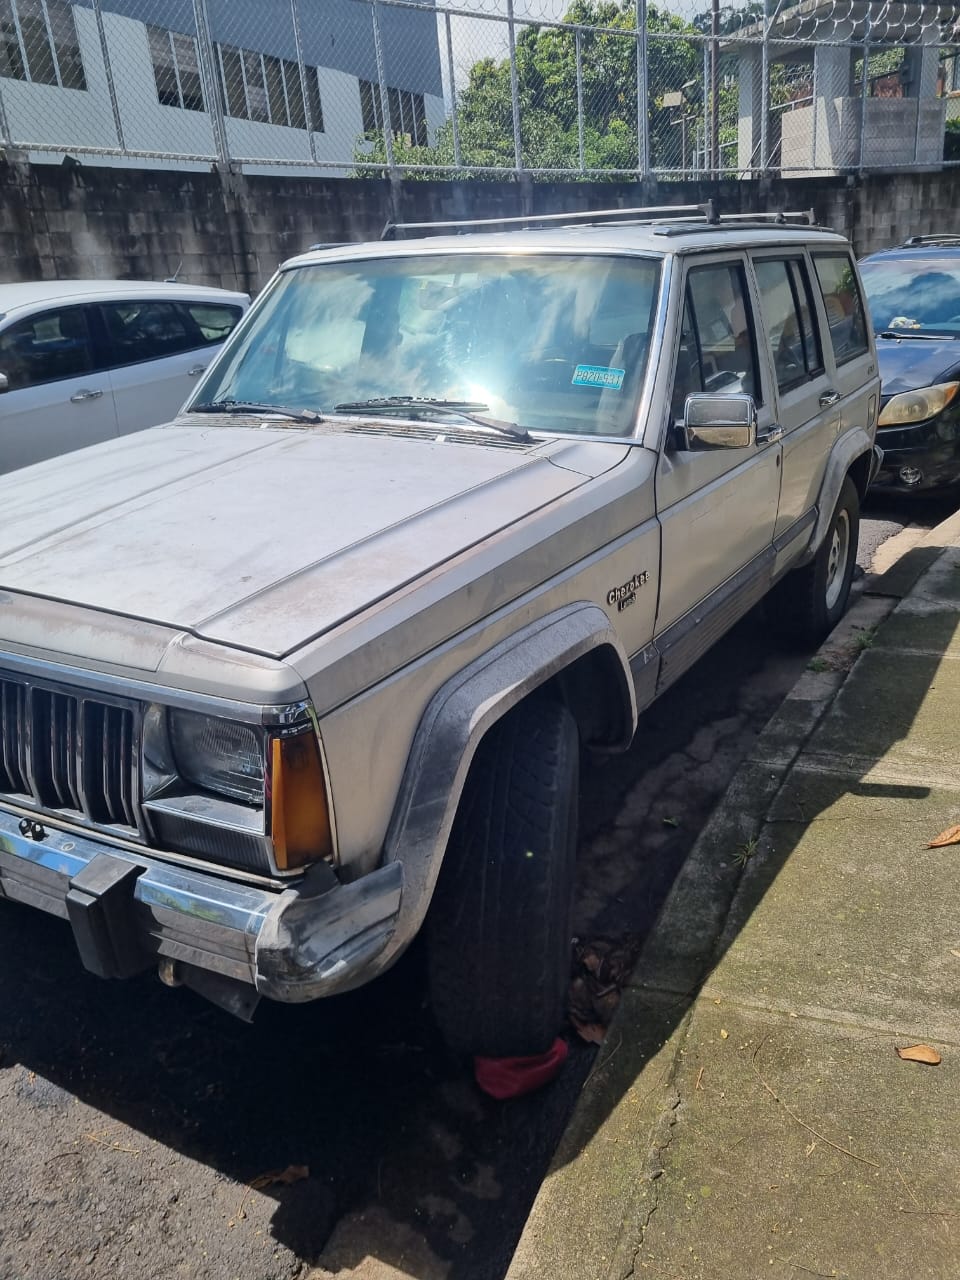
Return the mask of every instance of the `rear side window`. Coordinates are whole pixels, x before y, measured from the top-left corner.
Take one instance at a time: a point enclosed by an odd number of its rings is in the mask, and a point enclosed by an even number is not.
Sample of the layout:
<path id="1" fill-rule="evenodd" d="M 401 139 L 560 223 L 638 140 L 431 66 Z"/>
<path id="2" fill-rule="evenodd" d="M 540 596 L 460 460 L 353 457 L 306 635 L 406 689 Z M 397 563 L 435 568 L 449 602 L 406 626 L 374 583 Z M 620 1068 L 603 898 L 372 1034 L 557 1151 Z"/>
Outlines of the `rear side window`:
<path id="1" fill-rule="evenodd" d="M 682 417 L 686 395 L 696 392 L 744 392 L 760 400 L 755 338 L 742 265 L 729 263 L 694 268 L 689 272 L 672 402 L 672 413 L 675 420 Z"/>
<path id="2" fill-rule="evenodd" d="M 0 371 L 6 375 L 11 390 L 79 376 L 90 371 L 93 365 L 86 315 L 84 307 L 72 307 L 43 312 L 12 325 L 0 334 Z"/>
<path id="3" fill-rule="evenodd" d="M 236 306 L 230 306 L 214 303 L 191 303 L 182 304 L 185 311 L 199 331 L 204 343 L 218 343 L 223 341 L 238 323 L 242 315 L 242 309 Z"/>
<path id="4" fill-rule="evenodd" d="M 754 262 L 768 338 L 779 388 L 782 392 L 796 386 L 822 371 L 823 365 L 819 339 L 812 321 L 812 310 L 807 275 L 802 259 L 765 259 Z"/>
<path id="5" fill-rule="evenodd" d="M 173 301 L 135 301 L 101 304 L 107 339 L 106 363 L 109 368 L 147 361 L 176 354 L 204 344 L 188 315 Z"/>
<path id="6" fill-rule="evenodd" d="M 832 344 L 837 364 L 842 364 L 867 352 L 869 348 L 864 309 L 852 262 L 847 254 L 814 254 L 814 263 L 822 293 Z"/>

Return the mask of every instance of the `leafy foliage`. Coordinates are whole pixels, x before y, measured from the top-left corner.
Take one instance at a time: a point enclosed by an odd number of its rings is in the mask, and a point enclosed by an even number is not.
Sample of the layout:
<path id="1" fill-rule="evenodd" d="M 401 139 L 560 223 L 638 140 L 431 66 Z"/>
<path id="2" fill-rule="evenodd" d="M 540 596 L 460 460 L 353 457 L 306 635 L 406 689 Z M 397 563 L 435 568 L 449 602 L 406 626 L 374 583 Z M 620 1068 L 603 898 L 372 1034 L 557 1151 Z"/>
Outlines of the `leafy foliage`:
<path id="1" fill-rule="evenodd" d="M 580 35 L 584 130 L 584 168 L 598 170 L 637 170 L 639 163 L 637 129 L 637 53 L 635 4 L 630 0 L 573 0 L 564 21 L 602 30 L 583 30 Z M 525 168 L 575 170 L 579 168 L 578 108 L 575 32 L 564 29 L 528 26 L 517 37 L 516 52 L 522 164 Z M 482 177 L 482 169 L 516 167 L 510 63 L 487 58 L 474 64 L 456 107 L 462 162 Z M 671 142 L 669 113 L 659 105 L 664 92 L 700 77 L 701 53 L 699 44 L 676 37 L 695 30 L 683 20 L 651 5 L 648 9 L 648 76 L 651 143 L 654 153 Z M 455 160 L 453 125 L 449 119 L 440 126 L 433 147 L 416 147 L 395 135 L 393 141 L 394 158 L 398 164 L 454 166 Z M 383 134 L 368 134 L 355 157 L 359 165 L 386 163 L 386 149 Z M 672 39 L 655 38 L 671 32 Z"/>

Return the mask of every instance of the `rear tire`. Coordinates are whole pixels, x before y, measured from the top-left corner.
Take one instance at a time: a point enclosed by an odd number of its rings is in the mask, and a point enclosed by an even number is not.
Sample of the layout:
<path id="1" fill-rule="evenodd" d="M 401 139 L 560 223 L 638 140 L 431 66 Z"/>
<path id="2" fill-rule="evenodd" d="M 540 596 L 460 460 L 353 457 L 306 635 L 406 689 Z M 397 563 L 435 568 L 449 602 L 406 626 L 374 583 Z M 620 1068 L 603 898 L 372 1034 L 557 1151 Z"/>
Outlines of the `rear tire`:
<path id="1" fill-rule="evenodd" d="M 785 641 L 798 647 L 816 645 L 826 637 L 846 611 L 856 561 L 859 530 L 859 494 L 852 480 L 848 476 L 844 482 L 825 537 L 812 561 L 788 574 L 772 591 L 768 600 L 768 610 L 775 628 Z"/>
<path id="2" fill-rule="evenodd" d="M 496 1056 L 536 1054 L 548 1049 L 563 1023 L 568 988 L 578 808 L 579 750 L 577 725 L 565 705 L 536 697 L 517 706 L 485 736 L 472 763 L 426 923 L 427 964 L 433 1013 L 445 1042 L 456 1052 Z"/>

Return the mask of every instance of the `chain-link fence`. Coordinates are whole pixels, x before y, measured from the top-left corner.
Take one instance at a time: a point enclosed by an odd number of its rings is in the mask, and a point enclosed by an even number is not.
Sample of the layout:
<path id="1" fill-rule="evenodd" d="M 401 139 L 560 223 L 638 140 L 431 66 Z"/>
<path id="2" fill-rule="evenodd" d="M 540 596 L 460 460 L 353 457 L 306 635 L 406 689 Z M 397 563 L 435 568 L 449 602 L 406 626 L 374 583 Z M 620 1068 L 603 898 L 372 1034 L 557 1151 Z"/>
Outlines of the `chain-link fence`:
<path id="1" fill-rule="evenodd" d="M 247 169 L 322 170 L 340 175 L 503 176 L 523 170 L 535 177 L 726 177 L 935 167 L 960 161 L 960 4 L 871 0 L 566 0 L 0 0 L 0 145 L 29 153 L 95 155 L 113 163 L 238 164 Z"/>

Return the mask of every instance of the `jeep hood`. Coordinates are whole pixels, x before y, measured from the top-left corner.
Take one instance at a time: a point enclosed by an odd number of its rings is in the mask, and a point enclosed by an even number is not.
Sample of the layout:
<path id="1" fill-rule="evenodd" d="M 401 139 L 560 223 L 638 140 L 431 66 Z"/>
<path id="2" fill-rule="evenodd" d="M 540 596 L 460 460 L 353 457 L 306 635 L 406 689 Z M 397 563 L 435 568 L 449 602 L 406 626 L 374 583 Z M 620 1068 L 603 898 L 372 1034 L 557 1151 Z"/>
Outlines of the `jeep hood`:
<path id="1" fill-rule="evenodd" d="M 157 623 L 277 658 L 423 575 L 442 562 L 585 482 L 585 475 L 554 465 L 531 448 L 445 441 L 393 434 L 183 423 L 138 433 L 0 477 L 0 587 Z M 0 599 L 0 638 L 5 633 Z"/>

